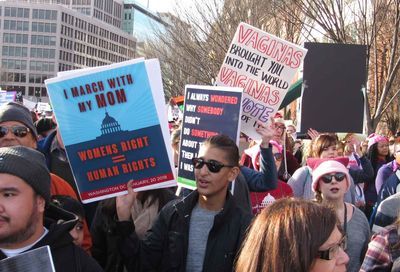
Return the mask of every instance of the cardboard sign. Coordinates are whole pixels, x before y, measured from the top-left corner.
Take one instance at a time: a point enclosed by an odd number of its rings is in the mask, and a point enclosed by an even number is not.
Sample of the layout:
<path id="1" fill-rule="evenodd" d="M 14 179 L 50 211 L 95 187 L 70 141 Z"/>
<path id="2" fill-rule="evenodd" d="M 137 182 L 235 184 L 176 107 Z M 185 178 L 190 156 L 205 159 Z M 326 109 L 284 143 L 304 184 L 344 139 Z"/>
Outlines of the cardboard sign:
<path id="1" fill-rule="evenodd" d="M 55 272 L 54 264 L 52 259 L 52 255 L 49 246 L 42 247 L 19 254 L 16 256 L 7 258 L 0 261 L 0 271 L 5 272 Z"/>
<path id="2" fill-rule="evenodd" d="M 216 82 L 218 86 L 225 86 L 240 87 L 244 89 L 243 93 L 242 114 L 241 118 L 242 122 L 241 131 L 254 139 L 260 139 L 259 134 L 254 130 L 258 127 L 257 121 L 264 123 L 268 122 L 275 114 L 284 98 L 289 87 L 306 54 L 307 50 L 301 47 L 281 39 L 261 30 L 244 23 L 240 23 L 228 51 L 223 64 L 219 72 Z"/>
<path id="3" fill-rule="evenodd" d="M 203 141 L 212 136 L 219 134 L 223 134 L 228 136 L 238 144 L 239 139 L 240 127 L 242 89 L 237 88 L 187 85 L 185 91 L 185 98 L 183 122 L 181 132 L 180 151 L 178 173 L 178 184 L 185 188 L 194 189 L 196 188 L 192 158 L 197 157 L 200 145 Z"/>
<path id="4" fill-rule="evenodd" d="M 164 98 L 159 64 L 157 60 L 144 61 L 141 59 L 94 69 L 90 68 L 79 73 L 66 73 L 61 76 L 45 81 L 57 121 L 80 196 L 84 203 L 95 201 L 126 193 L 126 185 L 129 180 L 134 180 L 133 186 L 138 191 L 168 187 L 176 185 L 173 174 L 172 154 L 169 142 L 169 135 L 165 113 Z"/>
<path id="5" fill-rule="evenodd" d="M 306 133 L 309 128 L 313 128 L 320 132 L 342 132 L 363 133 L 364 109 L 365 101 L 363 91 L 366 86 L 366 46 L 361 45 L 345 44 L 305 43 L 305 46 L 308 50 L 308 55 L 304 62 L 303 89 L 300 107 L 301 111 L 298 125 L 300 133 Z"/>

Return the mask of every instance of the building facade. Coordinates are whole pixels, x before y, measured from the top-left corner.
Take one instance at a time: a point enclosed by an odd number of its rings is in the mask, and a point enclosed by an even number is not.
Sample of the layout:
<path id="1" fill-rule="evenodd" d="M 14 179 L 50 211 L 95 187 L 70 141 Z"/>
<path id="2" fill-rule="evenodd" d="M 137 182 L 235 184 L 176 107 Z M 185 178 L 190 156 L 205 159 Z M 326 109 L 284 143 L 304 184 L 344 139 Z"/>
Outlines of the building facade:
<path id="1" fill-rule="evenodd" d="M 57 72 L 105 65 L 135 58 L 136 39 L 132 36 L 113 25 L 113 19 L 109 23 L 95 18 L 94 14 L 90 17 L 72 9 L 71 4 L 88 3 L 99 1 L 103 2 L 103 9 L 108 0 L 58 0 L 53 2 L 64 2 L 59 4 L 49 3 L 49 1 L 38 1 L 42 3 L 31 3 L 34 1 L 0 1 L 0 37 L 1 45 L 0 88 L 7 90 L 15 90 L 21 92 L 26 97 L 47 97 L 44 80 L 56 76 Z M 121 16 L 119 25 L 121 25 L 122 15 L 122 4 L 121 6 Z"/>
<path id="2" fill-rule="evenodd" d="M 132 35 L 137 41 L 137 46 L 136 48 L 138 56 L 145 57 L 144 49 L 145 43 L 151 40 L 156 38 L 158 33 L 164 33 L 165 29 L 168 25 L 161 17 L 159 14 L 155 13 L 144 7 L 135 1 L 130 0 L 126 0 L 124 3 L 123 17 L 122 24 L 122 29 L 126 32 Z"/>

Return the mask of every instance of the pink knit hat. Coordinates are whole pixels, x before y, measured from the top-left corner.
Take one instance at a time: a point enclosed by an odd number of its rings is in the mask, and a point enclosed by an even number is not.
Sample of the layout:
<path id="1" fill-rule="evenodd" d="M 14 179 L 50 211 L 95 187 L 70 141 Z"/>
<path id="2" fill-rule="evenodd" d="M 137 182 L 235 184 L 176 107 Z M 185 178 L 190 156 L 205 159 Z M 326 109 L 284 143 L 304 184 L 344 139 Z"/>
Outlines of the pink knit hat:
<path id="1" fill-rule="evenodd" d="M 349 157 L 339 157 L 337 158 L 330 158 L 326 159 L 314 158 L 307 159 L 307 165 L 313 169 L 312 174 L 312 189 L 314 192 L 317 190 L 318 184 L 319 179 L 325 174 L 338 172 L 346 174 L 347 184 L 346 193 L 350 186 L 350 176 L 347 167 L 349 161 Z"/>
<path id="2" fill-rule="evenodd" d="M 367 137 L 368 141 L 368 148 L 369 150 L 371 146 L 376 143 L 381 142 L 388 142 L 387 136 L 386 138 L 385 136 L 373 133 L 374 134 L 372 134 Z"/>

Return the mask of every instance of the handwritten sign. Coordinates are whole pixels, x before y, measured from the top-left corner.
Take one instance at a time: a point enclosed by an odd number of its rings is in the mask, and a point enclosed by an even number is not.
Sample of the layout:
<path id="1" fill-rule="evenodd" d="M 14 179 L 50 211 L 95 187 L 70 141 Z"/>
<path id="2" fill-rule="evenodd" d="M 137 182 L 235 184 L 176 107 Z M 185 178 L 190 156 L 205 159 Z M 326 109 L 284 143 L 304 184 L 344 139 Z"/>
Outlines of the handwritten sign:
<path id="1" fill-rule="evenodd" d="M 134 60 L 129 62 L 93 69 L 89 69 L 76 73 L 66 73 L 56 78 L 45 81 L 69 160 L 82 201 L 86 203 L 126 193 L 126 184 L 129 180 L 133 180 L 133 186 L 138 191 L 154 189 L 176 185 L 173 174 L 172 156 L 169 144 L 169 137 L 167 125 L 159 64 L 157 60 L 140 61 Z"/>
<path id="2" fill-rule="evenodd" d="M 185 188 L 194 189 L 196 188 L 192 158 L 197 157 L 198 152 L 201 144 L 205 139 L 218 134 L 225 134 L 238 143 L 239 137 L 242 92 L 242 88 L 200 86 L 188 85 L 185 91 L 185 98 L 183 122 L 181 133 L 180 151 L 178 173 L 178 184 Z"/>
<path id="3" fill-rule="evenodd" d="M 294 76 L 296 72 L 299 68 L 306 54 L 307 50 L 294 44 L 288 42 L 261 30 L 244 23 L 240 23 L 228 51 L 223 64 L 220 70 L 216 81 L 217 85 L 222 86 L 240 87 L 243 88 L 242 121 L 241 131 L 254 139 L 258 139 L 260 137 L 256 130 L 258 120 L 266 124 L 275 114 L 284 98 Z"/>

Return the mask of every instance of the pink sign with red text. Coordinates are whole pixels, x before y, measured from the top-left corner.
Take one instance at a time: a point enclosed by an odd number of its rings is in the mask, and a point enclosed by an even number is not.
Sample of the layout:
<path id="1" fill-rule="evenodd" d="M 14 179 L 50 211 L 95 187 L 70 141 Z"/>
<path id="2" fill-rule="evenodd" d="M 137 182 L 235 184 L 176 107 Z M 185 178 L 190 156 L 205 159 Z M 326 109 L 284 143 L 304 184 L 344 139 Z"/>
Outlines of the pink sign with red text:
<path id="1" fill-rule="evenodd" d="M 279 38 L 245 23 L 240 23 L 224 60 L 216 81 L 217 85 L 222 86 L 239 87 L 243 88 L 243 97 L 241 123 L 241 131 L 253 139 L 257 139 L 261 136 L 256 132 L 257 121 L 264 123 L 268 122 L 275 114 L 284 98 L 293 78 L 301 65 L 308 50 Z"/>

